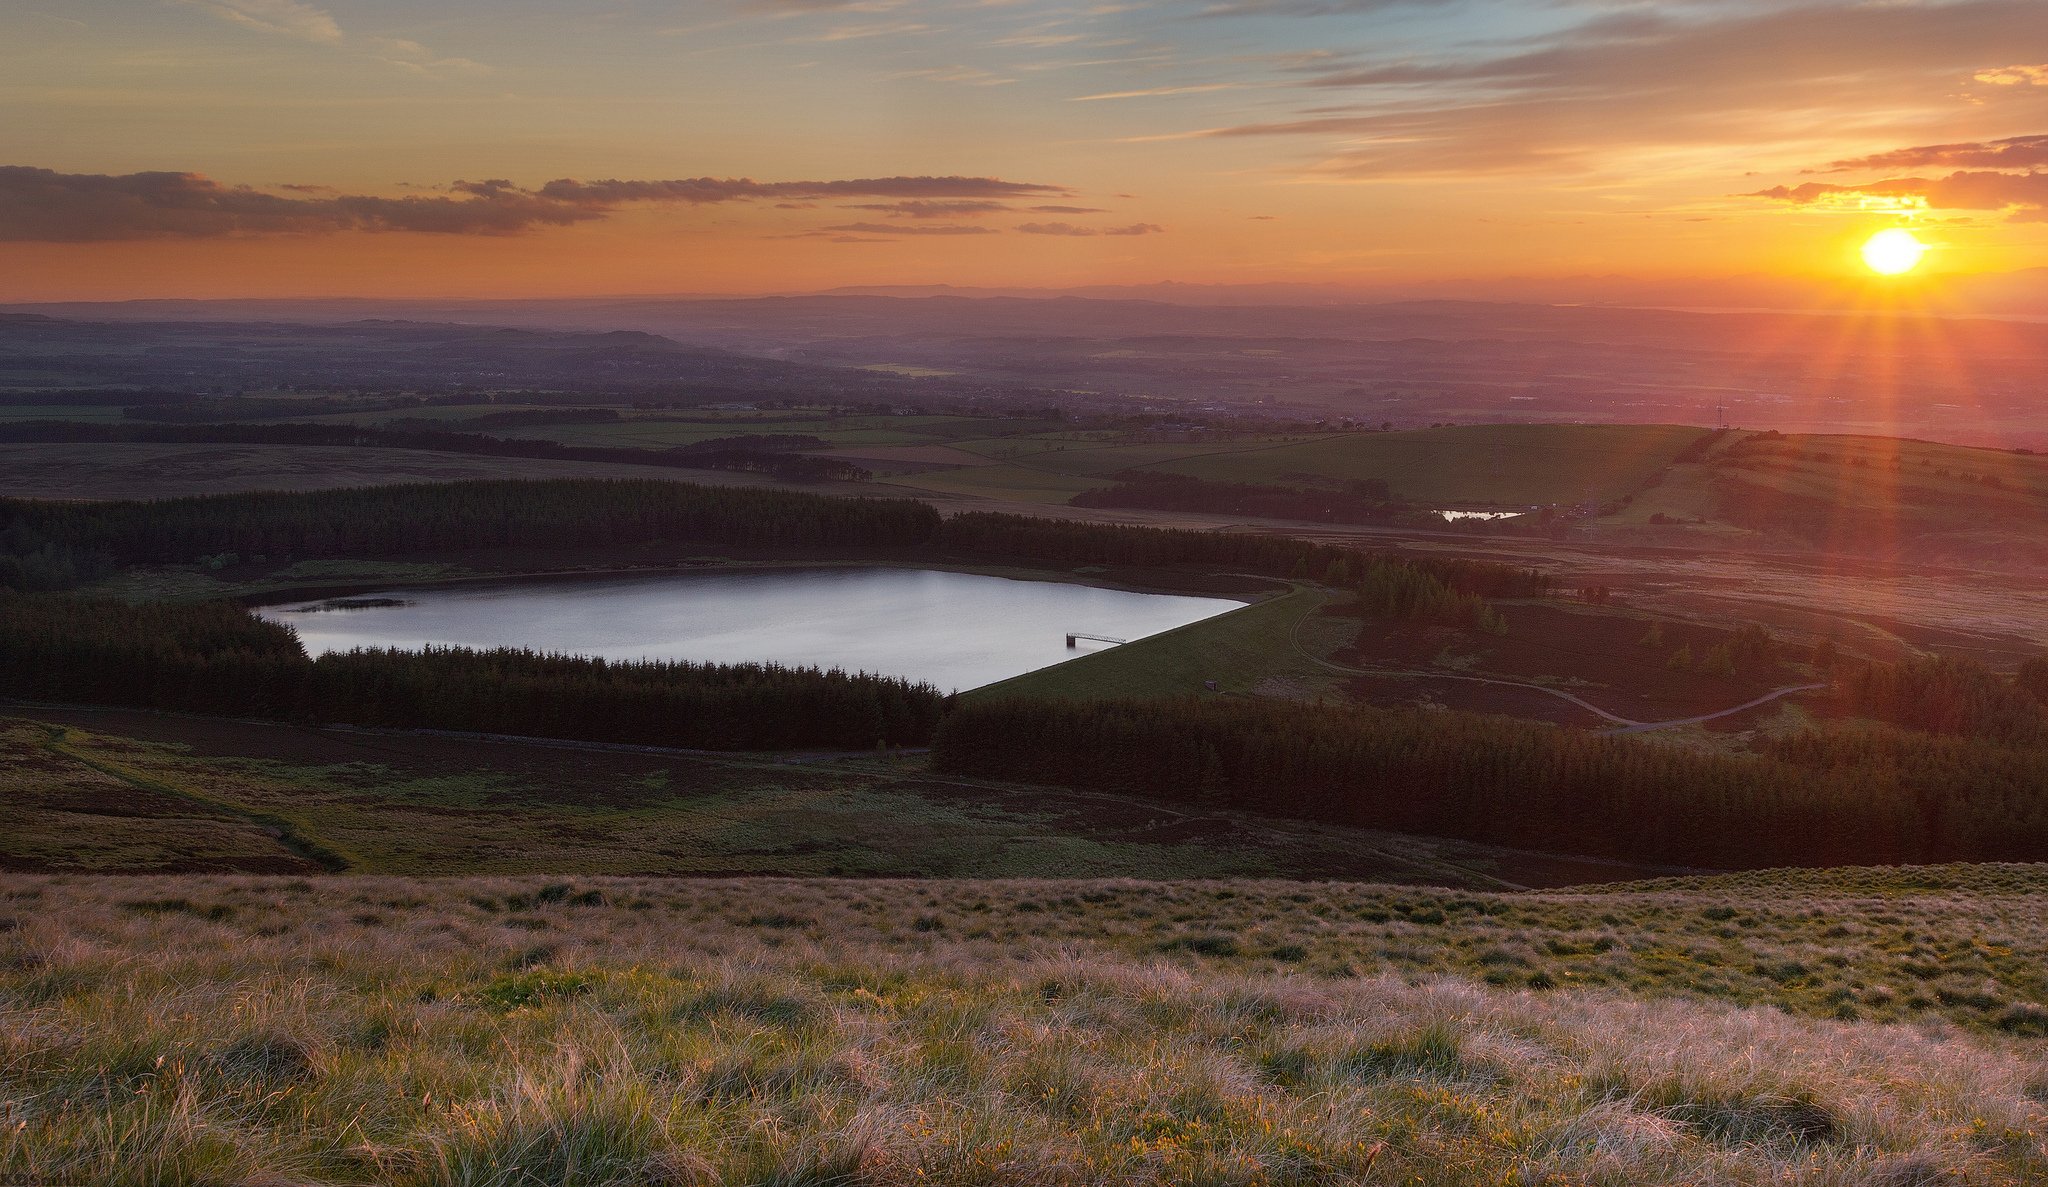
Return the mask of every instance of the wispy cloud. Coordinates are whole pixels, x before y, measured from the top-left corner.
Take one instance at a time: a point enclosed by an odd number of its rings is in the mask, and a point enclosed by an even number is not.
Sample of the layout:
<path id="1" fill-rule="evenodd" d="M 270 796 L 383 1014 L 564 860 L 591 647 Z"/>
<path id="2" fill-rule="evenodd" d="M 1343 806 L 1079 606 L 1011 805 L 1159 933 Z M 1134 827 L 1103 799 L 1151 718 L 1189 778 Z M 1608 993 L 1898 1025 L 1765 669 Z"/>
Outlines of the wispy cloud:
<path id="1" fill-rule="evenodd" d="M 1320 138 L 1329 150 L 1302 175 L 1335 178 L 1472 177 L 1515 172 L 1586 172 L 1612 160 L 1698 148 L 1747 154 L 1906 133 L 1957 111 L 1957 89 L 2018 45 L 2038 43 L 2042 31 L 2039 0 L 1929 0 L 1925 2 L 1809 1 L 1793 5 L 1678 4 L 1597 17 L 1561 31 L 1515 42 L 1331 53 L 1282 69 L 1311 92 L 1346 94 L 1348 110 L 1309 109 L 1288 117 L 1130 139 L 1269 137 Z M 1329 6 L 1256 5 L 1268 13 Z"/>
<path id="2" fill-rule="evenodd" d="M 334 44 L 344 40 L 344 34 L 332 16 L 324 10 L 298 0 L 185 0 L 190 4 L 221 19 L 265 32 L 307 41 Z"/>
<path id="3" fill-rule="evenodd" d="M 182 0 L 186 4 L 244 27 L 297 40 L 352 50 L 417 76 L 438 78 L 489 73 L 490 67 L 469 58 L 439 54 L 418 42 L 404 38 L 350 37 L 329 12 L 301 0 Z"/>
<path id="4" fill-rule="evenodd" d="M 1018 182 L 989 177 L 943 176 L 898 176 L 892 177 L 819 181 L 763 182 L 745 178 L 701 178 L 666 180 L 617 180 L 582 181 L 564 178 L 546 183 L 535 192 L 543 197 L 578 202 L 656 201 L 698 204 L 757 199 L 813 199 L 843 197 L 870 197 L 916 199 L 993 199 L 1059 195 L 1069 192 L 1066 187 L 1040 183 Z"/>
<path id="5" fill-rule="evenodd" d="M 887 224 L 867 222 L 826 226 L 824 230 L 848 234 L 895 236 L 962 236 L 996 234 L 995 228 L 979 225 L 945 224 Z"/>
<path id="6" fill-rule="evenodd" d="M 1449 4 L 1454 0 L 1232 0 L 1209 5 L 1198 14 L 1204 17 L 1237 17 L 1280 16 L 1297 17 L 1352 16 L 1375 13 L 1402 7 L 1429 7 Z"/>
<path id="7" fill-rule="evenodd" d="M 1241 89 L 1248 84 L 1231 82 L 1182 85 L 1098 93 L 1073 97 L 1071 101 L 1084 102 L 1170 96 Z"/>
<path id="8" fill-rule="evenodd" d="M 418 42 L 404 39 L 376 39 L 377 55 L 381 61 L 404 70 L 424 76 L 468 75 L 489 73 L 491 68 L 469 58 L 437 55 Z"/>
<path id="9" fill-rule="evenodd" d="M 817 33 L 793 38 L 794 42 L 808 42 L 827 43 L 853 41 L 881 37 L 898 37 L 932 32 L 934 27 L 928 24 L 916 22 L 885 22 L 871 24 L 840 26 Z"/>
<path id="10" fill-rule="evenodd" d="M 1973 76 L 1975 81 L 2001 86 L 2048 86 L 2048 64 L 2014 65 L 1980 71 Z"/>
<path id="11" fill-rule="evenodd" d="M 904 200 L 895 202 L 850 204 L 845 208 L 881 212 L 896 217 L 919 219 L 953 217 L 974 217 L 991 213 L 1010 211 L 1012 207 L 1002 202 L 978 200 Z"/>
<path id="12" fill-rule="evenodd" d="M 1121 226 L 1099 228 L 1084 226 L 1063 222 L 1019 224 L 1015 229 L 1020 233 L 1038 235 L 1072 237 L 1121 236 L 1137 236 L 1164 232 L 1164 228 L 1156 224 L 1146 223 L 1137 223 Z"/>
<path id="13" fill-rule="evenodd" d="M 2031 135 L 1981 142 L 1969 142 L 1909 147 L 1856 158 L 1835 161 L 1828 167 L 1830 172 L 1932 168 L 1981 168 L 2026 169 L 2048 167 L 2048 135 Z"/>

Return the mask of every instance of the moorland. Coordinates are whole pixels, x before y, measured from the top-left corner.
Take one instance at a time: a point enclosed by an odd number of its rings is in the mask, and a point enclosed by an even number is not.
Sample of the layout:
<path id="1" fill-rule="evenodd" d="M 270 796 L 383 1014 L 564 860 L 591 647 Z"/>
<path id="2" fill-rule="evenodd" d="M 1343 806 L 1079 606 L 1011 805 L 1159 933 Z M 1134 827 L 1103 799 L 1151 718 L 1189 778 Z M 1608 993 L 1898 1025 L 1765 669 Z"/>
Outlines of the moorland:
<path id="1" fill-rule="evenodd" d="M 1429 423 L 1361 397 L 1276 410 L 1250 397 L 1030 386 L 1014 373 L 814 349 L 775 359 L 581 327 L 13 320 L 0 331 L 0 603 L 0 1168 L 48 1182 L 195 1183 L 2024 1182 L 2048 1172 L 2041 886 L 2048 779 L 2048 461 L 2020 447 L 1698 423 Z M 892 566 L 1235 598 L 1243 607 L 953 696 L 889 672 L 546 655 L 528 641 L 316 655 L 249 607 L 588 576 L 751 572 L 781 566 Z M 1679 320 L 1629 319 L 1634 363 Z"/>

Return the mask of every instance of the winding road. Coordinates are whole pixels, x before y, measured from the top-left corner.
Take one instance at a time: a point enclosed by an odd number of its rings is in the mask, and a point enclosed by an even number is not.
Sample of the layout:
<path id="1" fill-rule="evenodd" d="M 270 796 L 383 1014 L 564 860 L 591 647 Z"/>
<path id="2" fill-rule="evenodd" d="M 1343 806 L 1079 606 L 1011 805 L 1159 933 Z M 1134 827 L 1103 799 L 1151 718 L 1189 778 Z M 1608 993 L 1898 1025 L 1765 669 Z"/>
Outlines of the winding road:
<path id="1" fill-rule="evenodd" d="M 1622 717 L 1572 693 L 1542 684 L 1497 678 L 1472 676 L 1427 670 L 1353 667 L 1334 663 L 1311 653 L 1300 641 L 1301 628 L 1319 607 L 1313 607 L 1296 622 L 1290 636 L 1293 647 L 1302 657 L 1323 668 L 1340 673 L 1369 676 L 1450 680 L 1528 689 L 1564 700 L 1590 712 L 1614 727 L 1601 732 L 1612 735 L 1641 733 L 1703 723 L 1734 715 L 1796 693 L 1819 690 L 1828 687 L 1824 682 L 1781 687 L 1740 705 L 1710 713 L 1663 721 L 1645 722 Z"/>

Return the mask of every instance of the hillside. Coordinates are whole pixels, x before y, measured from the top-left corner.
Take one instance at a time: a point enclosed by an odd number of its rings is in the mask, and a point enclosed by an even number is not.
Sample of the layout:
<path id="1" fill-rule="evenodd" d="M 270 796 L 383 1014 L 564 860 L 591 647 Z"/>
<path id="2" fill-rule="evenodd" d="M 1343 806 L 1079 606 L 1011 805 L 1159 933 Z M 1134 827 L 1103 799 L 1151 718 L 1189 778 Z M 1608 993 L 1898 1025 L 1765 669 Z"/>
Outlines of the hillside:
<path id="1" fill-rule="evenodd" d="M 1739 433 L 1718 442 L 1702 456 L 1672 464 L 1653 485 L 1604 523 L 1610 526 L 1699 523 L 1709 535 L 1801 542 L 1821 549 L 1870 556 L 1910 554 L 1923 559 L 1963 561 L 1995 559 L 2005 565 L 2040 564 L 2048 560 L 2039 543 L 2048 527 L 2048 458 L 2022 451 L 1996 450 L 1875 436 Z"/>
<path id="2" fill-rule="evenodd" d="M 1796 903 L 1753 881 L 1521 897 L 1288 883 L 698 881 L 494 879 L 0 878 L 0 1092 L 14 1103 L 0 1138 L 0 1169 L 36 1182 L 382 1184 L 778 1184 L 1591 1183 L 1842 1184 L 2023 1183 L 2048 1175 L 2048 1064 L 2041 1047 L 2042 873 L 2036 867 L 1942 874 L 1940 889 L 1871 893 L 1866 877 L 1810 875 Z M 1919 1018 L 1914 1028 L 1850 1017 Z"/>

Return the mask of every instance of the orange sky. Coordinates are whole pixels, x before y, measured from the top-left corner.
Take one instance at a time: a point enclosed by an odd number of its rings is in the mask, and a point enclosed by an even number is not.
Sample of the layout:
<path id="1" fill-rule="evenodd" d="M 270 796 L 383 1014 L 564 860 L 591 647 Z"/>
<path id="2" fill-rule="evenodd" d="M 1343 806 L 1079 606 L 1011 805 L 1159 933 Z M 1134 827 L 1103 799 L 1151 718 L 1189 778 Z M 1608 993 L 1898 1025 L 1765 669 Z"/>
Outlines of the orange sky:
<path id="1" fill-rule="evenodd" d="M 1665 0 L 1238 0 L 1073 4 L 1028 0 L 717 0 L 657 2 L 188 0 L 142 6 L 116 0 L 31 1 L 0 16 L 0 301 L 151 296 L 498 295 L 796 291 L 851 284 L 1064 285 L 1103 283 L 1300 281 L 1362 285 L 1519 277 L 1842 276 L 1860 271 L 1856 246 L 1875 229 L 1906 223 L 1934 247 L 1924 272 L 2001 272 L 2048 265 L 2048 16 L 2039 1 Z"/>

